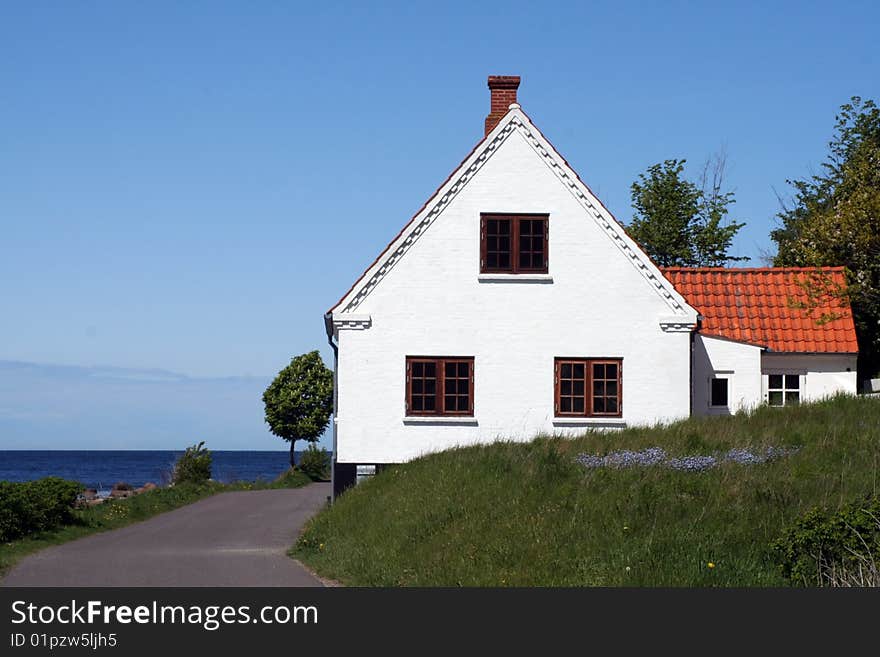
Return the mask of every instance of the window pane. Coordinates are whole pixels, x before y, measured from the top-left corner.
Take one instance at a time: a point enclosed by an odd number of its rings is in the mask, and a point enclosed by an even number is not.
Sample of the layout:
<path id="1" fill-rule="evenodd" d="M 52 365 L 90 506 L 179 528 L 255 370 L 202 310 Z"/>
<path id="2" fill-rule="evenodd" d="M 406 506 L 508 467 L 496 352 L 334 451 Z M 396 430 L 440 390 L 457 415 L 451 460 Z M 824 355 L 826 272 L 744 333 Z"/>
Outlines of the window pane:
<path id="1" fill-rule="evenodd" d="M 470 372 L 470 364 L 466 362 L 460 362 L 458 366 L 458 377 L 469 378 Z"/>
<path id="2" fill-rule="evenodd" d="M 768 387 L 771 389 L 781 389 L 783 386 L 783 375 L 769 375 Z"/>
<path id="3" fill-rule="evenodd" d="M 593 394 L 596 396 L 605 396 L 605 386 L 604 381 L 594 381 L 593 388 Z"/>
<path id="4" fill-rule="evenodd" d="M 768 397 L 769 405 L 774 406 L 783 406 L 783 393 L 780 391 L 770 391 Z"/>
<path id="5" fill-rule="evenodd" d="M 724 378 L 714 378 L 711 382 L 711 406 L 728 406 L 728 379 Z"/>
<path id="6" fill-rule="evenodd" d="M 606 408 L 605 402 L 605 398 L 601 397 L 594 397 L 593 402 L 593 413 L 604 413 Z"/>
<path id="7" fill-rule="evenodd" d="M 457 410 L 456 397 L 452 395 L 447 395 L 444 397 L 445 407 L 445 411 L 453 411 Z"/>
<path id="8" fill-rule="evenodd" d="M 420 411 L 424 410 L 423 402 L 423 398 L 420 396 L 412 396 L 412 411 Z"/>
<path id="9" fill-rule="evenodd" d="M 607 397 L 606 400 L 606 412 L 610 413 L 614 413 L 618 412 L 617 401 L 617 397 Z"/>
<path id="10" fill-rule="evenodd" d="M 432 362 L 424 363 L 424 375 L 427 377 L 432 378 L 436 377 L 436 364 Z"/>
<path id="11" fill-rule="evenodd" d="M 605 364 L 605 379 L 617 379 L 617 364 Z"/>
<path id="12" fill-rule="evenodd" d="M 573 377 L 579 379 L 583 379 L 585 372 L 585 368 L 583 364 L 574 364 L 573 367 Z"/>
<path id="13" fill-rule="evenodd" d="M 562 397 L 560 400 L 560 412 L 565 413 L 570 413 L 572 410 L 572 401 L 570 397 Z"/>
<path id="14" fill-rule="evenodd" d="M 444 383 L 444 394 L 454 394 L 456 391 L 456 380 L 447 378 Z"/>
<path id="15" fill-rule="evenodd" d="M 510 220 L 490 219 L 487 223 L 487 233 L 494 235 L 509 235 L 510 231 Z"/>
<path id="16" fill-rule="evenodd" d="M 561 365 L 561 377 L 563 378 L 570 379 L 572 374 L 572 365 L 565 363 Z"/>
<path id="17" fill-rule="evenodd" d="M 435 396 L 425 396 L 424 399 L 424 409 L 422 410 L 429 411 L 435 411 Z"/>
<path id="18" fill-rule="evenodd" d="M 423 380 L 418 378 L 412 378 L 412 393 L 417 394 L 421 394 L 423 390 Z"/>
<path id="19" fill-rule="evenodd" d="M 799 392 L 785 392 L 785 405 L 794 404 L 799 404 Z"/>
<path id="20" fill-rule="evenodd" d="M 605 386 L 606 394 L 612 396 L 617 396 L 617 389 L 618 385 L 616 380 L 612 380 L 610 381 L 606 381 Z"/>
<path id="21" fill-rule="evenodd" d="M 572 400 L 572 407 L 574 412 L 579 413 L 584 413 L 584 399 L 581 397 L 573 397 Z"/>
<path id="22" fill-rule="evenodd" d="M 785 375 L 785 385 L 786 389 L 793 390 L 799 390 L 799 375 Z"/>
<path id="23" fill-rule="evenodd" d="M 498 261 L 497 267 L 504 269 L 510 268 L 510 257 L 509 253 L 501 253 L 498 257 Z"/>
<path id="24" fill-rule="evenodd" d="M 436 393 L 436 379 L 424 379 L 424 393 L 432 395 Z"/>
<path id="25" fill-rule="evenodd" d="M 564 396 L 570 396 L 572 393 L 572 384 L 571 380 L 567 380 L 563 379 L 560 383 L 560 394 Z"/>
<path id="26" fill-rule="evenodd" d="M 583 380 L 575 380 L 573 383 L 573 394 L 579 396 L 583 396 L 584 394 L 585 384 Z"/>
<path id="27" fill-rule="evenodd" d="M 445 365 L 445 377 L 455 377 L 457 372 L 457 364 L 454 362 L 447 362 Z"/>
<path id="28" fill-rule="evenodd" d="M 605 379 L 605 364 L 593 364 L 593 379 Z"/>
<path id="29" fill-rule="evenodd" d="M 457 389 L 458 394 L 467 396 L 469 393 L 469 379 L 459 379 Z"/>
<path id="30" fill-rule="evenodd" d="M 423 377 L 423 363 L 418 362 L 414 362 L 411 366 L 411 373 L 413 377 Z"/>
<path id="31" fill-rule="evenodd" d="M 546 268 L 544 249 L 544 233 L 545 221 L 538 219 L 521 219 L 519 223 L 519 269 L 524 270 L 542 270 Z"/>

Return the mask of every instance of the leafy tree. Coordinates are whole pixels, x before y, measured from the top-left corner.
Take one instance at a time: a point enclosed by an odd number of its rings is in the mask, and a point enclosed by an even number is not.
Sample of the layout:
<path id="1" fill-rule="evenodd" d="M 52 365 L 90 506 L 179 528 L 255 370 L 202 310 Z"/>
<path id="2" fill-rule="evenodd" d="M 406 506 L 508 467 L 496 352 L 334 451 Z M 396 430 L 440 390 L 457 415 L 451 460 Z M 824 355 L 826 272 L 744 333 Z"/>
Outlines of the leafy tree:
<path id="1" fill-rule="evenodd" d="M 779 249 L 773 263 L 779 266 L 827 266 L 844 265 L 847 269 L 847 293 L 851 302 L 860 350 L 859 372 L 861 380 L 880 370 L 880 111 L 873 101 L 852 97 L 851 102 L 841 106 L 822 172 L 805 179 L 787 181 L 794 189 L 793 201 L 777 215 L 782 225 L 770 234 Z"/>
<path id="2" fill-rule="evenodd" d="M 683 177 L 685 160 L 672 159 L 650 166 L 631 187 L 632 203 L 635 215 L 628 228 L 629 233 L 659 266 L 722 266 L 729 261 L 745 259 L 728 255 L 733 238 L 744 224 L 727 220 L 730 205 L 735 203 L 734 192 L 722 191 L 726 158 L 722 153 L 705 162 L 699 186 Z"/>
<path id="3" fill-rule="evenodd" d="M 282 369 L 265 391 L 262 398 L 265 406 L 265 419 L 272 433 L 290 442 L 290 465 L 295 468 L 294 448 L 295 440 L 302 439 L 313 442 L 317 440 L 327 427 L 333 408 L 333 373 L 324 364 L 317 350 L 293 358 L 288 366 Z"/>
<path id="4" fill-rule="evenodd" d="M 730 256 L 729 252 L 734 236 L 745 224 L 744 222 L 728 221 L 729 206 L 735 204 L 734 191 L 722 191 L 726 164 L 726 155 L 722 150 L 706 161 L 701 174 L 701 187 L 697 220 L 693 235 L 697 266 L 723 266 L 729 262 L 747 260 L 747 258 Z"/>

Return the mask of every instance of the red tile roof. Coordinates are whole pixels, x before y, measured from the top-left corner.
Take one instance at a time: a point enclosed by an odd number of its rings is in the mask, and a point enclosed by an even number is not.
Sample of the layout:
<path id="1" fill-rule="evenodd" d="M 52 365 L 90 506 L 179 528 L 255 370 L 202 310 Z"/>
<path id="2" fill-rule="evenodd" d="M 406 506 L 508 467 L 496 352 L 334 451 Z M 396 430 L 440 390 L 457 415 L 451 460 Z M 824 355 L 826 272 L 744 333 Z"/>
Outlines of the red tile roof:
<path id="1" fill-rule="evenodd" d="M 846 288 L 843 267 L 818 268 L 664 268 L 663 273 L 692 306 L 703 316 L 699 333 L 762 346 L 778 352 L 823 353 L 856 353 L 858 349 L 849 301 L 833 294 Z"/>

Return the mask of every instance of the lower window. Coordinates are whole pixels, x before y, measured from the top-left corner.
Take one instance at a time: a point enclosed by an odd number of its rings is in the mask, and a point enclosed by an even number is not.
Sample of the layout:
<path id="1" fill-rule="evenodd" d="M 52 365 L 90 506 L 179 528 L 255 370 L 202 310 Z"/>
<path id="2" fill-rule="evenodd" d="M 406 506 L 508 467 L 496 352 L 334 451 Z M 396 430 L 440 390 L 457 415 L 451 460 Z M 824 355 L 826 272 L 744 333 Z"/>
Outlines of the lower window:
<path id="1" fill-rule="evenodd" d="M 411 357 L 406 358 L 406 416 L 473 416 L 473 401 L 474 361 L 473 357 Z"/>
<path id="2" fill-rule="evenodd" d="M 768 402 L 770 406 L 784 406 L 796 404 L 800 403 L 800 376 L 796 374 L 769 374 L 767 380 Z"/>
<path id="3" fill-rule="evenodd" d="M 556 358 L 554 378 L 555 384 L 555 416 L 560 417 L 620 417 L 622 413 L 622 359 L 596 359 Z"/>

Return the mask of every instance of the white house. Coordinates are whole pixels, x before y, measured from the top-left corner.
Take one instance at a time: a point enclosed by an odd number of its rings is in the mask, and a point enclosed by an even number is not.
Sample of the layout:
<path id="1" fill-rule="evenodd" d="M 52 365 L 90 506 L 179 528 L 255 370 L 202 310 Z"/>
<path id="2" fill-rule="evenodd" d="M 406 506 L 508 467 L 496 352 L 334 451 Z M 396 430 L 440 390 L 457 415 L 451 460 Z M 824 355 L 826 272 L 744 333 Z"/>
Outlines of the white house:
<path id="1" fill-rule="evenodd" d="M 714 317 L 697 292 L 709 272 L 659 271 L 516 103 L 519 76 L 490 76 L 491 108 L 481 141 L 324 318 L 335 356 L 334 493 L 381 467 L 451 447 L 503 439 L 528 440 L 539 434 L 576 434 L 590 427 L 615 428 L 680 419 L 692 413 L 729 412 L 767 400 L 787 403 L 840 390 L 855 392 L 855 341 L 848 352 L 780 354 L 750 333 L 745 338 L 718 330 L 702 334 L 701 315 Z M 837 319 L 811 329 L 817 336 L 840 324 L 852 335 L 852 319 Z M 762 304 L 763 297 L 737 296 L 737 304 Z"/>

